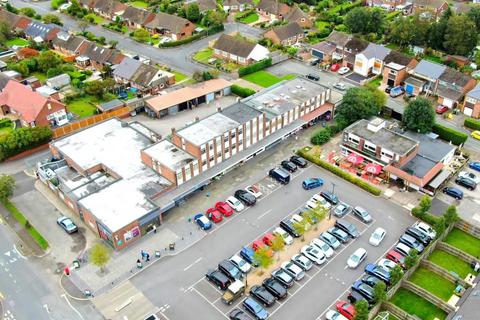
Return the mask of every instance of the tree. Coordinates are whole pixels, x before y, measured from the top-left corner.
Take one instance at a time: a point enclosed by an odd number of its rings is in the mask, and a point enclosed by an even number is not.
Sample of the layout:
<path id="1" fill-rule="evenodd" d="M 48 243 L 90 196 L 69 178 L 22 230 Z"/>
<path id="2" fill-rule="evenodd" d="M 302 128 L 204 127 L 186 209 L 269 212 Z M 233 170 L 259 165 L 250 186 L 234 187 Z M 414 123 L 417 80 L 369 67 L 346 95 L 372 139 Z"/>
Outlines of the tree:
<path id="1" fill-rule="evenodd" d="M 356 303 L 355 304 L 355 313 L 354 320 L 368 320 L 369 312 L 369 306 L 367 301 L 365 300 L 361 300 Z"/>
<path id="2" fill-rule="evenodd" d="M 19 10 L 20 14 L 21 14 L 28 17 L 33 18 L 35 17 L 37 13 L 36 12 L 33 8 L 29 7 L 24 7 L 26 8 L 22 8 Z"/>
<path id="3" fill-rule="evenodd" d="M 418 206 L 422 213 L 428 213 L 431 207 L 432 201 L 431 197 L 427 196 L 429 195 L 424 195 L 421 199 Z"/>
<path id="4" fill-rule="evenodd" d="M 304 234 L 306 231 L 306 225 L 305 221 L 299 222 L 295 221 L 293 224 L 293 227 L 298 234 L 301 235 L 302 238 L 300 239 L 303 241 L 305 241 Z"/>
<path id="5" fill-rule="evenodd" d="M 0 201 L 4 201 L 11 197 L 13 195 L 13 191 L 15 187 L 15 181 L 12 176 L 2 174 L 1 176 L 0 174 Z"/>
<path id="6" fill-rule="evenodd" d="M 473 6 L 467 14 L 467 18 L 468 16 L 472 22 L 473 21 L 475 24 L 478 32 L 479 30 L 480 32 L 480 7 L 476 6 L 474 8 Z"/>
<path id="7" fill-rule="evenodd" d="M 376 95 L 369 89 L 362 87 L 356 87 L 348 90 L 344 96 L 342 102 L 338 107 L 336 111 L 337 119 L 338 120 L 348 125 L 358 120 L 368 118 L 374 115 L 378 115 L 380 112 L 383 106 Z"/>
<path id="8" fill-rule="evenodd" d="M 39 70 L 46 73 L 50 68 L 52 68 L 56 67 L 61 64 L 62 64 L 62 60 L 57 54 L 52 51 L 45 51 L 41 52 L 37 59 L 38 65 Z"/>
<path id="9" fill-rule="evenodd" d="M 367 29 L 368 23 L 369 25 L 370 15 L 368 9 L 364 7 L 356 7 L 348 12 L 344 19 L 344 23 L 347 27 L 352 33 L 365 33 Z"/>
<path id="10" fill-rule="evenodd" d="M 95 81 L 91 81 L 85 84 L 85 92 L 90 95 L 97 96 L 95 97 L 99 98 L 103 97 L 104 91 L 104 86 L 102 82 L 103 81 L 96 80 Z"/>
<path id="11" fill-rule="evenodd" d="M 434 226 L 433 226 L 436 232 L 437 236 L 437 238 L 441 236 L 444 232 L 446 228 L 445 218 L 442 216 L 437 219 L 437 220 L 434 224 Z"/>
<path id="12" fill-rule="evenodd" d="M 140 29 L 136 29 L 133 34 L 134 39 L 140 42 L 148 42 L 150 39 L 150 34 L 147 30 L 143 28 L 138 28 Z"/>
<path id="13" fill-rule="evenodd" d="M 417 264 L 419 258 L 418 256 L 418 252 L 416 249 L 412 249 L 409 253 L 405 258 L 405 265 L 406 269 L 410 269 L 411 268 Z"/>
<path id="14" fill-rule="evenodd" d="M 13 37 L 13 33 L 11 27 L 6 23 L 2 21 L 1 23 L 0 21 L 0 44 L 5 44 L 5 42 L 9 39 Z"/>
<path id="15" fill-rule="evenodd" d="M 119 42 L 116 40 L 110 40 L 109 42 L 110 48 L 115 49 L 117 46 Z"/>
<path id="16" fill-rule="evenodd" d="M 89 22 L 84 20 L 81 20 L 78 22 L 78 26 L 81 32 L 81 33 L 85 33 L 86 30 L 89 26 Z"/>
<path id="17" fill-rule="evenodd" d="M 261 271 L 262 275 L 263 274 L 263 270 L 267 268 L 274 263 L 273 258 L 270 249 L 266 248 L 267 247 L 263 247 L 258 249 L 254 252 L 253 258 L 254 260 L 262 270 Z"/>
<path id="18" fill-rule="evenodd" d="M 444 12 L 440 20 L 436 23 L 431 24 L 428 32 L 427 41 L 428 46 L 434 49 L 440 50 L 444 50 L 443 43 L 444 43 L 445 35 L 446 30 L 448 21 L 453 14 L 449 6 Z"/>
<path id="19" fill-rule="evenodd" d="M 390 271 L 390 283 L 393 285 L 397 284 L 401 279 L 403 276 L 403 272 L 402 268 L 398 265 L 397 265 L 392 269 Z"/>
<path id="20" fill-rule="evenodd" d="M 187 17 L 187 19 L 193 22 L 197 22 L 200 18 L 200 12 L 198 4 L 194 3 L 192 3 L 188 5 L 186 13 Z"/>
<path id="21" fill-rule="evenodd" d="M 386 300 L 387 295 L 386 288 L 386 284 L 382 281 L 380 281 L 376 283 L 374 287 L 374 301 L 377 303 L 381 303 L 381 302 Z"/>
<path id="22" fill-rule="evenodd" d="M 443 45 L 447 52 L 452 54 L 465 55 L 469 54 L 474 49 L 477 44 L 478 37 L 475 23 L 468 17 L 463 15 L 458 15 L 456 16 L 452 16 L 448 21 L 447 26 L 445 32 L 445 40 Z"/>
<path id="23" fill-rule="evenodd" d="M 288 55 L 291 57 L 295 56 L 298 50 L 298 49 L 292 46 L 288 48 L 287 51 Z"/>
<path id="24" fill-rule="evenodd" d="M 110 252 L 108 248 L 102 244 L 96 244 L 91 248 L 89 258 L 90 256 L 90 260 L 95 266 L 99 267 L 101 272 L 105 271 L 103 270 L 104 266 L 109 262 L 110 258 Z"/>
<path id="25" fill-rule="evenodd" d="M 445 224 L 448 226 L 458 221 L 459 219 L 456 206 L 452 205 L 450 205 L 445 212 L 443 216 L 445 220 Z"/>
<path id="26" fill-rule="evenodd" d="M 278 253 L 280 251 L 285 247 L 285 243 L 283 239 L 280 235 L 275 235 L 271 242 L 271 246 L 270 244 L 271 249 Z M 279 257 L 277 253 L 277 255 L 277 260 Z"/>
<path id="27" fill-rule="evenodd" d="M 51 23 L 54 24 L 61 26 L 63 26 L 63 24 L 61 20 L 57 15 L 53 14 L 46 14 L 42 19 L 44 23 L 49 24 Z"/>
<path id="28" fill-rule="evenodd" d="M 224 14 L 221 13 L 216 11 L 208 11 L 206 15 L 202 18 L 202 24 L 208 26 L 212 26 L 221 25 L 225 19 Z"/>
<path id="29" fill-rule="evenodd" d="M 395 23 L 391 24 L 389 35 L 390 41 L 399 45 L 402 47 L 405 47 L 409 45 L 413 42 L 415 35 L 415 30 L 412 21 L 409 17 L 404 17 L 402 16 L 395 20 Z"/>
<path id="30" fill-rule="evenodd" d="M 402 120 L 405 127 L 410 130 L 421 133 L 426 133 L 431 131 L 433 126 L 435 123 L 435 112 L 432 105 L 430 101 L 424 98 L 420 97 L 414 100 L 409 102 L 405 109 Z"/>

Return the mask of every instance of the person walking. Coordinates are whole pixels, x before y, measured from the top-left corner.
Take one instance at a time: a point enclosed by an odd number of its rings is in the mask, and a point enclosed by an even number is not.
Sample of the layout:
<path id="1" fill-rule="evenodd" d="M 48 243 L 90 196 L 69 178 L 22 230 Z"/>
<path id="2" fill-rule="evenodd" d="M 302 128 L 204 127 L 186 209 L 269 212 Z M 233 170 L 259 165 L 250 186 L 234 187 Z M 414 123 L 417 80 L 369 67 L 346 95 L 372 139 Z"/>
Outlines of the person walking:
<path id="1" fill-rule="evenodd" d="M 146 254 L 146 262 L 149 262 L 150 260 L 150 256 L 147 252 Z"/>
<path id="2" fill-rule="evenodd" d="M 157 230 L 156 225 L 153 225 L 153 229 L 152 227 L 153 231 L 153 233 L 156 234 L 157 232 Z"/>

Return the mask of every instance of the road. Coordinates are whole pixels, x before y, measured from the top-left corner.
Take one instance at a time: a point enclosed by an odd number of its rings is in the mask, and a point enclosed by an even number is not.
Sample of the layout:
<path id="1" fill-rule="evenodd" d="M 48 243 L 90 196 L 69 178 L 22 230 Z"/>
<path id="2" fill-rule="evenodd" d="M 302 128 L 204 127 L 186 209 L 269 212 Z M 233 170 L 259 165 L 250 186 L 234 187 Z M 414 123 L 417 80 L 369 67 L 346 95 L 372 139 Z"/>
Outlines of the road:
<path id="1" fill-rule="evenodd" d="M 137 54 L 147 57 L 153 61 L 170 66 L 174 70 L 190 75 L 197 70 L 201 70 L 206 69 L 206 67 L 191 60 L 191 56 L 196 52 L 203 48 L 207 47 L 210 41 L 219 37 L 219 33 L 182 46 L 171 48 L 157 48 L 137 42 L 125 35 L 104 28 L 98 25 L 91 25 L 86 29 L 97 36 L 102 36 L 106 38 L 107 42 L 113 40 L 118 41 L 117 48 L 122 50 L 128 53 Z M 50 1 L 30 2 L 19 0 L 9 0 L 12 5 L 18 8 L 31 7 L 35 9 L 39 14 L 44 15 L 48 13 L 54 13 L 60 16 L 66 29 L 77 32 L 79 31 L 78 20 L 67 15 L 55 12 L 50 8 Z M 232 22 L 234 23 L 225 23 L 225 33 L 239 32 L 243 35 L 254 38 L 259 38 L 263 31 L 246 25 Z"/>

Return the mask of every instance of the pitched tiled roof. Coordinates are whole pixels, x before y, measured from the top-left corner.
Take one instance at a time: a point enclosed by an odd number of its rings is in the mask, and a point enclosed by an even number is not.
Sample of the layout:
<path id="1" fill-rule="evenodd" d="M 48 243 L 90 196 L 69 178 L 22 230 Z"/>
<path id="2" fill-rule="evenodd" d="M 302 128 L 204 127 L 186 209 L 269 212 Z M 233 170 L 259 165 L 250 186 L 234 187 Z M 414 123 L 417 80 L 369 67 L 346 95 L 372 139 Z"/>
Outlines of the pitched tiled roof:
<path id="1" fill-rule="evenodd" d="M 427 60 L 421 60 L 419 64 L 415 67 L 414 72 L 422 76 L 429 77 L 427 78 L 434 79 L 438 79 L 444 72 L 447 67 L 446 66 L 431 62 Z"/>
<path id="2" fill-rule="evenodd" d="M 122 15 L 123 20 L 127 20 L 140 25 L 143 25 L 151 20 L 151 16 L 154 14 L 149 11 L 130 6 L 127 6 L 127 7 Z"/>
<path id="3" fill-rule="evenodd" d="M 392 50 L 385 58 L 384 60 L 385 64 L 387 64 L 391 62 L 404 66 L 406 66 L 414 59 L 411 57 L 409 57 L 397 51 Z"/>
<path id="4" fill-rule="evenodd" d="M 413 5 L 417 6 L 421 6 L 421 7 L 437 9 L 441 7 L 443 4 L 448 3 L 446 0 L 412 0 Z"/>
<path id="5" fill-rule="evenodd" d="M 285 25 L 273 28 L 272 30 L 277 36 L 280 40 L 281 41 L 303 34 L 303 30 L 298 23 L 295 22 Z"/>
<path id="6" fill-rule="evenodd" d="M 140 85 L 144 87 L 148 87 L 150 83 L 154 80 L 156 80 L 155 77 L 157 73 L 159 74 L 159 78 L 165 77 L 165 75 L 161 73 L 159 73 L 159 69 L 153 66 L 144 64 L 145 63 L 141 63 L 141 64 L 134 74 L 132 75 L 131 80 L 131 81 Z"/>
<path id="7" fill-rule="evenodd" d="M 217 7 L 217 2 L 214 0 L 196 0 L 188 2 L 188 4 L 194 3 L 198 3 L 197 4 L 201 12 L 209 10 L 215 10 Z"/>
<path id="8" fill-rule="evenodd" d="M 4 74 L 0 72 L 0 92 L 2 91 L 10 80 L 10 78 Z"/>
<path id="9" fill-rule="evenodd" d="M 117 12 L 124 10 L 127 6 L 119 1 L 113 0 L 98 0 L 94 2 L 94 8 L 101 12 L 111 15 L 112 15 Z"/>
<path id="10" fill-rule="evenodd" d="M 27 122 L 33 122 L 46 104 L 48 99 L 33 91 L 28 87 L 14 80 L 10 80 L 4 89 L 0 94 L 0 105 L 5 105 L 19 113 Z"/>
<path id="11" fill-rule="evenodd" d="M 290 11 L 290 7 L 286 4 L 275 0 L 261 0 L 259 4 L 258 2 L 257 8 L 272 14 L 279 15 L 285 15 Z"/>
<path id="12" fill-rule="evenodd" d="M 140 61 L 135 59 L 129 58 L 127 57 L 119 64 L 115 70 L 114 69 L 113 75 L 116 76 L 120 77 L 124 79 L 130 79 L 139 67 L 141 63 Z"/>
<path id="13" fill-rule="evenodd" d="M 101 64 L 106 64 L 111 56 L 114 50 L 100 46 L 92 42 L 91 41 L 88 47 L 82 55 L 87 57 L 91 60 Z"/>
<path id="14" fill-rule="evenodd" d="M 444 81 L 451 84 L 457 85 L 461 87 L 465 86 L 471 79 L 474 79 L 472 77 L 454 69 L 449 67 L 447 67 L 444 72 L 443 72 L 439 78 L 439 80 Z"/>
<path id="15" fill-rule="evenodd" d="M 372 58 L 378 59 L 383 61 L 384 58 L 389 54 L 391 50 L 383 46 L 372 43 L 369 43 L 367 47 L 362 53 L 363 55 L 369 59 Z"/>
<path id="16" fill-rule="evenodd" d="M 326 40 L 332 43 L 336 44 L 336 46 L 343 47 L 352 39 L 352 36 L 348 34 L 341 32 L 335 31 L 335 30 L 330 33 Z"/>
<path id="17" fill-rule="evenodd" d="M 245 40 L 238 39 L 232 36 L 226 34 L 222 34 L 217 40 L 212 48 L 215 49 L 220 50 L 246 59 L 255 47 L 257 45 L 249 42 Z"/>
<path id="18" fill-rule="evenodd" d="M 189 20 L 173 15 L 168 14 L 160 12 L 155 15 L 154 19 L 145 25 L 148 29 L 165 29 L 169 31 L 174 34 L 180 33 L 186 25 L 191 23 Z"/>
<path id="19" fill-rule="evenodd" d="M 311 47 L 311 48 L 319 51 L 324 53 L 325 54 L 331 54 L 336 50 L 336 46 L 331 43 L 326 41 L 322 41 L 322 42 L 316 44 L 312 46 Z"/>
<path id="20" fill-rule="evenodd" d="M 45 24 L 38 21 L 32 21 L 27 27 L 24 31 L 24 33 L 28 36 L 32 38 L 41 37 L 44 41 L 48 41 L 53 40 L 58 32 L 62 31 L 57 25 L 53 24 Z"/>
<path id="21" fill-rule="evenodd" d="M 307 13 L 302 10 L 296 5 L 294 6 L 293 6 L 291 10 L 286 14 L 285 19 L 286 19 L 290 22 L 296 22 L 309 20 L 309 17 Z"/>
<path id="22" fill-rule="evenodd" d="M 86 41 L 84 38 L 66 33 L 64 32 L 59 32 L 53 40 L 53 45 L 69 51 L 71 52 L 78 53 L 79 47 Z"/>
<path id="23" fill-rule="evenodd" d="M 356 38 L 352 38 L 345 44 L 345 48 L 351 50 L 353 54 L 359 53 L 366 49 L 368 47 L 369 43 L 360 39 Z"/>
<path id="24" fill-rule="evenodd" d="M 31 21 L 29 18 L 17 15 L 8 11 L 4 9 L 0 9 L 0 21 L 6 22 L 8 25 L 14 28 L 25 29 Z"/>

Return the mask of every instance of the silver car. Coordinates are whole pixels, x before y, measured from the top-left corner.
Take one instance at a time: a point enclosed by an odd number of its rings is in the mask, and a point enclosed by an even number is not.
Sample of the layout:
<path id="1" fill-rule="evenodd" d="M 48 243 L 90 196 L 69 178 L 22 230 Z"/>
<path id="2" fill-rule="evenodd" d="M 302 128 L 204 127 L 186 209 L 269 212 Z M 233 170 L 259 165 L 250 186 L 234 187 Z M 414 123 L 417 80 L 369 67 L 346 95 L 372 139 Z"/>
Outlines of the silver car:
<path id="1" fill-rule="evenodd" d="M 339 241 L 336 238 L 336 237 L 331 234 L 327 232 L 323 232 L 320 237 L 322 241 L 323 240 L 324 241 L 335 250 L 341 245 Z"/>
<path id="2" fill-rule="evenodd" d="M 336 217 L 343 218 L 350 210 L 350 206 L 347 204 L 343 202 L 341 202 L 334 208 L 333 213 Z"/>
<path id="3" fill-rule="evenodd" d="M 324 254 L 317 247 L 308 245 L 306 245 L 301 249 L 301 253 L 304 255 L 313 262 L 318 265 L 319 265 L 323 264 L 326 260 L 326 258 Z"/>
<path id="4" fill-rule="evenodd" d="M 297 265 L 305 271 L 306 271 L 310 270 L 313 266 L 313 265 L 312 261 L 303 255 L 301 254 L 297 254 L 291 258 L 291 261 Z"/>
<path id="5" fill-rule="evenodd" d="M 322 240 L 315 238 L 310 242 L 310 245 L 316 246 L 318 248 L 324 253 L 327 258 L 330 258 L 334 253 L 333 249 L 325 242 Z"/>
<path id="6" fill-rule="evenodd" d="M 248 273 L 251 269 L 251 265 L 243 259 L 238 255 L 233 255 L 230 259 L 231 262 L 243 273 Z"/>
<path id="7" fill-rule="evenodd" d="M 347 266 L 350 268 L 354 269 L 358 267 L 363 261 L 366 257 L 367 256 L 367 252 L 366 250 L 362 248 L 358 248 L 349 258 L 347 261 Z"/>
<path id="8" fill-rule="evenodd" d="M 282 263 L 281 267 L 282 269 L 296 280 L 298 281 L 302 279 L 305 275 L 305 273 L 303 269 L 294 263 L 290 261 L 289 261 Z"/>

